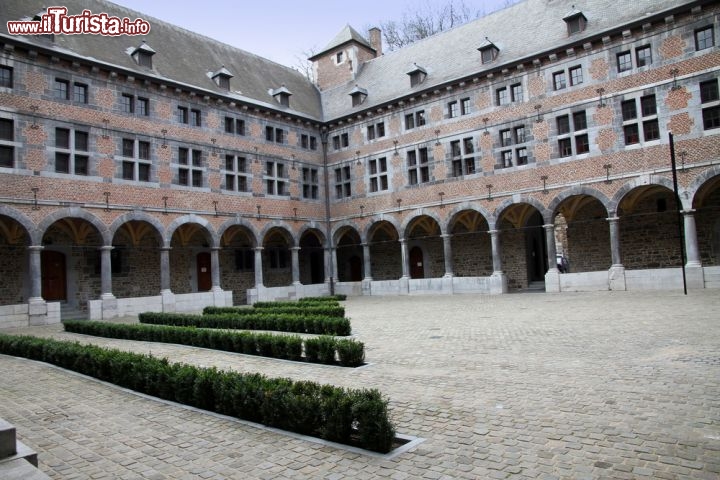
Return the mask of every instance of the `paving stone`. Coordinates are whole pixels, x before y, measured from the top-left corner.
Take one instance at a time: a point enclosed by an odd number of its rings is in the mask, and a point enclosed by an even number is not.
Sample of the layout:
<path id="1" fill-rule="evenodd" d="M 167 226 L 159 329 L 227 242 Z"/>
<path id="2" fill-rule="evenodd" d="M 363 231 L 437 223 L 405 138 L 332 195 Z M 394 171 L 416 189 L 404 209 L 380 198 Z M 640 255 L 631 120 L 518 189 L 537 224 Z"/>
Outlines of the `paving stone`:
<path id="1" fill-rule="evenodd" d="M 195 478 L 292 479 L 387 478 L 398 480 L 413 478 L 620 479 L 654 478 L 667 479 L 718 479 L 720 364 L 693 360 L 720 358 L 720 298 L 714 290 L 684 294 L 671 292 L 605 292 L 574 294 L 516 294 L 503 296 L 373 297 L 350 298 L 345 305 L 358 340 L 365 342 L 369 366 L 356 370 L 288 362 L 180 346 L 101 339 L 64 333 L 58 325 L 3 331 L 52 337 L 146 353 L 188 363 L 333 384 L 350 388 L 378 387 L 390 400 L 390 411 L 400 433 L 423 436 L 427 441 L 389 461 L 292 438 L 195 411 L 140 397 L 33 362 L 0 356 L 0 375 L 3 385 L 0 416 L 16 425 L 20 439 L 39 453 L 40 468 L 53 478 L 185 479 Z"/>

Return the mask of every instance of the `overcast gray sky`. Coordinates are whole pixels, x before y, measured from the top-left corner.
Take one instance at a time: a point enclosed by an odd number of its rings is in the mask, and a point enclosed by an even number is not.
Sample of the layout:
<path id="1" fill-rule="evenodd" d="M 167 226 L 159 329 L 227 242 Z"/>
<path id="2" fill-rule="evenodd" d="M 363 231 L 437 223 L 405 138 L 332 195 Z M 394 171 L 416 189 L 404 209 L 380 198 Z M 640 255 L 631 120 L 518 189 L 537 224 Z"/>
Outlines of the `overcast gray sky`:
<path id="1" fill-rule="evenodd" d="M 295 66 L 303 53 L 323 48 L 348 23 L 362 34 L 366 27 L 375 26 L 386 20 L 402 20 L 403 12 L 436 7 L 449 3 L 444 0 L 364 0 L 357 2 L 334 0 L 272 0 L 268 1 L 228 0 L 152 0 L 112 0 L 116 3 L 162 20 L 210 37 L 288 66 Z M 489 13 L 519 0 L 464 0 L 465 5 L 472 11 Z"/>

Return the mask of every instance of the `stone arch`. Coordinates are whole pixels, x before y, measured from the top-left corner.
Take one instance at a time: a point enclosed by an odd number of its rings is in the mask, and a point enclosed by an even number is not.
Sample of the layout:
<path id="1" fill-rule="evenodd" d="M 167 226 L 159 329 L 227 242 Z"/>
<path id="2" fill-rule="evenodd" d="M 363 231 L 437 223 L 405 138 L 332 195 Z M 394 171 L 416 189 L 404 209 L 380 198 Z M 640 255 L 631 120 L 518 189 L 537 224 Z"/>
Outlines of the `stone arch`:
<path id="1" fill-rule="evenodd" d="M 403 238 L 407 238 L 407 230 L 410 225 L 420 217 L 428 217 L 433 219 L 437 224 L 440 230 L 440 234 L 447 233 L 444 229 L 444 223 L 441 219 L 439 215 L 431 211 L 427 211 L 423 209 L 417 209 L 405 216 L 400 228 L 399 232 Z"/>
<path id="2" fill-rule="evenodd" d="M 609 212 L 610 199 L 600 191 L 590 187 L 580 185 L 578 186 L 574 186 L 562 191 L 557 195 L 553 199 L 547 207 L 547 211 L 550 216 L 551 223 L 554 218 L 557 214 L 560 206 L 564 201 L 573 196 L 589 196 L 599 201 L 605 208 Z"/>
<path id="3" fill-rule="evenodd" d="M 689 198 L 689 204 L 692 206 L 696 204 L 696 197 L 699 192 L 705 186 L 716 177 L 720 177 L 720 165 L 715 165 L 704 171 L 696 177 L 695 177 L 686 190 Z"/>
<path id="4" fill-rule="evenodd" d="M 362 243 L 366 240 L 362 236 L 364 232 L 360 231 L 355 224 L 349 221 L 344 221 L 334 225 L 331 231 L 331 235 L 333 240 L 333 245 L 337 245 L 339 239 L 339 234 L 346 231 L 348 229 L 352 229 L 357 235 Z"/>
<path id="5" fill-rule="evenodd" d="M 155 217 L 144 212 L 133 211 L 125 214 L 115 219 L 108 229 L 111 238 L 114 238 L 119 228 L 124 224 L 130 221 L 143 221 L 153 226 L 156 230 L 163 244 L 167 243 L 170 240 L 165 238 L 165 229 L 161 222 Z"/>
<path id="6" fill-rule="evenodd" d="M 227 221 L 220 225 L 220 226 L 217 230 L 218 239 L 222 239 L 224 235 L 230 228 L 235 227 L 241 227 L 247 230 L 251 235 L 251 240 L 253 243 L 254 248 L 259 245 L 258 237 L 258 233 L 254 226 L 249 222 L 244 219 L 233 219 Z M 218 245 L 221 243 L 219 241 Z"/>
<path id="7" fill-rule="evenodd" d="M 311 232 L 317 237 L 321 244 L 326 245 L 327 239 L 325 233 L 316 225 L 309 223 L 303 225 L 300 229 L 297 234 L 297 244 L 299 245 L 300 241 L 306 233 Z"/>
<path id="8" fill-rule="evenodd" d="M 368 224 L 365 230 L 364 237 L 370 251 L 370 257 L 372 277 L 375 280 L 395 280 L 401 278 L 403 271 L 403 267 L 401 259 L 400 231 L 398 222 L 391 216 L 380 215 L 374 222 Z"/>
<path id="9" fill-rule="evenodd" d="M 514 205 L 521 204 L 527 204 L 535 208 L 542 216 L 544 220 L 547 224 L 548 220 L 547 209 L 542 203 L 533 197 L 523 195 L 518 198 L 509 198 L 500 203 L 493 214 L 494 224 L 489 225 L 491 230 L 497 228 L 497 223 L 502 217 L 506 210 Z"/>
<path id="10" fill-rule="evenodd" d="M 297 246 L 298 243 L 296 238 L 292 235 L 292 229 L 286 222 L 273 221 L 265 225 L 258 235 L 259 244 L 262 246 L 265 242 L 266 237 L 271 230 L 276 229 L 282 232 L 288 242 L 289 247 Z"/>
<path id="11" fill-rule="evenodd" d="M 397 220 L 392 216 L 381 215 L 376 217 L 371 218 L 365 227 L 362 233 L 361 238 L 363 241 L 368 242 L 370 233 L 372 232 L 376 225 L 382 222 L 386 222 L 392 225 L 395 229 L 399 238 L 402 230 Z"/>
<path id="12" fill-rule="evenodd" d="M 720 266 L 720 166 L 714 166 L 697 177 L 687 190 L 693 192 L 690 200 L 694 211 L 693 215 L 695 223 L 698 250 L 701 264 L 705 266 Z"/>
<path id="13" fill-rule="evenodd" d="M 96 228 L 101 237 L 104 245 L 111 245 L 112 241 L 112 236 L 108 227 L 96 216 L 78 207 L 69 207 L 54 212 L 47 216 L 38 224 L 37 231 L 37 239 L 41 242 L 44 235 L 49 227 L 57 221 L 64 218 L 78 218 L 86 221 Z"/>
<path id="14" fill-rule="evenodd" d="M 42 235 L 37 239 L 37 230 L 32 221 L 25 215 L 23 213 L 4 205 L 0 205 L 0 216 L 6 216 L 14 220 L 24 228 L 32 245 L 39 245 L 42 239 Z"/>
<path id="15" fill-rule="evenodd" d="M 444 228 L 443 232 L 449 233 L 456 216 L 461 212 L 471 210 L 480 214 L 486 221 L 488 225 L 494 224 L 496 220 L 493 215 L 483 207 L 469 202 L 464 202 L 454 207 L 449 213 L 447 217 L 447 221 L 443 227 Z"/>
<path id="16" fill-rule="evenodd" d="M 305 225 L 300 230 L 298 234 L 298 242 L 299 249 L 298 253 L 299 275 L 301 284 L 322 284 L 325 280 L 325 273 L 326 269 L 325 262 L 325 236 L 322 231 L 309 225 Z"/>
<path id="17" fill-rule="evenodd" d="M 626 183 L 619 188 L 609 203 L 606 207 L 610 216 L 617 214 L 617 210 L 620 204 L 629 192 L 639 187 L 644 187 L 654 185 L 666 187 L 669 191 L 674 191 L 673 183 L 672 180 L 662 176 L 653 174 L 648 176 L 642 176 L 634 179 Z M 683 201 L 683 208 L 688 208 L 690 207 L 685 205 L 685 201 Z M 682 201 L 684 195 L 680 194 L 681 199 Z"/>
<path id="18" fill-rule="evenodd" d="M 468 203 L 463 205 L 467 208 L 455 208 L 448 219 L 446 230 L 450 236 L 452 256 L 453 274 L 459 277 L 483 277 L 492 275 L 493 269 L 491 237 L 489 231 L 489 225 L 494 219 L 489 220 L 487 211 L 483 211 Z"/>
<path id="19" fill-rule="evenodd" d="M 208 220 L 195 214 L 190 214 L 178 218 L 174 220 L 168 225 L 165 238 L 166 246 L 170 246 L 170 243 L 174 234 L 179 227 L 186 224 L 194 223 L 202 226 L 207 233 L 210 243 L 210 247 L 218 247 L 220 243 L 218 235 Z"/>

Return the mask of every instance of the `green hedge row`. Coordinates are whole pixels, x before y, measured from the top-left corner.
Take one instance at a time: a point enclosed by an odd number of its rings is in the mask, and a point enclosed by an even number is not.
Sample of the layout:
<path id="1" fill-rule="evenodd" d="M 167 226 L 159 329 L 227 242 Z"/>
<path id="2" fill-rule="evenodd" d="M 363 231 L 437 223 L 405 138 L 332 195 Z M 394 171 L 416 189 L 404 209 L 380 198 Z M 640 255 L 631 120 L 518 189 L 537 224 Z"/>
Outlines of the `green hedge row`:
<path id="1" fill-rule="evenodd" d="M 234 313 L 196 315 L 189 314 L 154 312 L 145 312 L 138 315 L 140 323 L 149 324 L 228 329 L 279 331 L 301 333 L 327 335 L 346 336 L 351 334 L 350 320 L 343 318 L 306 315 L 302 316 L 244 309 L 252 313 L 248 315 L 238 315 Z"/>
<path id="2" fill-rule="evenodd" d="M 344 307 L 337 305 L 327 305 L 326 303 L 308 304 L 299 304 L 292 302 L 257 302 L 252 308 L 244 307 L 218 307 L 208 306 L 203 309 L 203 314 L 216 314 L 231 313 L 237 315 L 256 315 L 259 311 L 263 312 L 278 314 L 301 315 L 309 315 L 342 318 L 346 315 Z"/>
<path id="3" fill-rule="evenodd" d="M 0 335 L 0 353 L 46 362 L 146 394 L 282 429 L 383 453 L 391 449 L 395 431 L 388 414 L 387 403 L 378 390 L 356 390 L 282 378 L 274 379 L 258 374 L 247 374 L 173 363 L 147 355 L 125 352 L 80 344 L 25 336 Z"/>
<path id="4" fill-rule="evenodd" d="M 341 294 L 334 295 L 325 296 L 317 297 L 304 297 L 297 300 L 298 302 L 302 302 L 306 301 L 310 302 L 317 301 L 344 301 L 347 299 L 347 295 Z"/>
<path id="5" fill-rule="evenodd" d="M 349 367 L 356 367 L 364 364 L 364 343 L 346 339 L 338 340 L 333 337 L 324 337 L 304 339 L 296 335 L 257 334 L 248 332 L 237 332 L 187 327 L 179 327 L 158 325 L 126 324 L 86 321 L 65 321 L 63 324 L 66 331 L 70 332 L 111 338 L 180 344 L 226 351 L 298 361 L 303 360 L 315 363 L 338 364 Z"/>

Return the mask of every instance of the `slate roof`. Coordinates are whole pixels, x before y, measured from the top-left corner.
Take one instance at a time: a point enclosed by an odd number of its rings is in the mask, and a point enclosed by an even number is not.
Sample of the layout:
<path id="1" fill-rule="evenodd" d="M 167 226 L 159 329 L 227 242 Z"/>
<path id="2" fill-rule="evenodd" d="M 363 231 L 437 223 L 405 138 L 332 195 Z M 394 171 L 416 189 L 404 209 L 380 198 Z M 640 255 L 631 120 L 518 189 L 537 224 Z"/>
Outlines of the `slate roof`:
<path id="1" fill-rule="evenodd" d="M 348 24 L 336 35 L 336 37 L 332 40 L 319 52 L 308 59 L 312 61 L 312 60 L 320 56 L 324 53 L 350 42 L 356 42 L 375 52 L 375 50 L 365 38 Z"/>
<path id="2" fill-rule="evenodd" d="M 153 76 L 241 100 L 246 100 L 315 120 L 322 119 L 318 89 L 298 71 L 237 48 L 148 16 L 144 14 L 103 0 L 64 0 L 57 3 L 67 7 L 69 14 L 80 14 L 84 8 L 94 13 L 104 13 L 133 19 L 142 18 L 150 23 L 152 30 L 145 36 L 56 35 L 54 45 L 32 36 L 7 36 L 16 41 L 34 43 L 53 49 L 60 53 L 70 53 L 145 75 Z M 1 0 L 0 11 L 0 34 L 7 35 L 7 20 L 30 19 L 47 6 L 56 4 L 45 0 Z M 143 40 L 156 52 L 152 58 L 153 70 L 139 66 L 130 55 L 141 45 Z M 221 89 L 212 79 L 208 72 L 217 72 L 222 65 L 234 75 L 230 82 L 231 93 Z M 268 91 L 283 84 L 293 93 L 289 108 L 280 106 Z"/>
<path id="3" fill-rule="evenodd" d="M 584 40 L 629 23 L 642 21 L 652 15 L 673 9 L 692 2 L 688 0 L 526 0 L 471 22 L 421 40 L 401 49 L 387 53 L 364 64 L 355 78 L 340 86 L 324 90 L 322 94 L 323 113 L 326 120 L 335 119 L 421 91 L 467 77 L 522 59 L 558 48 L 563 48 L 571 42 L 582 44 Z M 588 20 L 584 31 L 569 37 L 564 17 L 573 10 L 580 11 Z M 407 74 L 407 68 L 415 63 L 423 67 L 428 73 L 423 83 L 411 89 Z M 478 48 L 486 43 L 486 38 L 500 50 L 497 59 L 489 65 L 483 65 Z M 352 107 L 348 94 L 357 83 L 368 91 L 368 96 L 361 106 Z"/>

